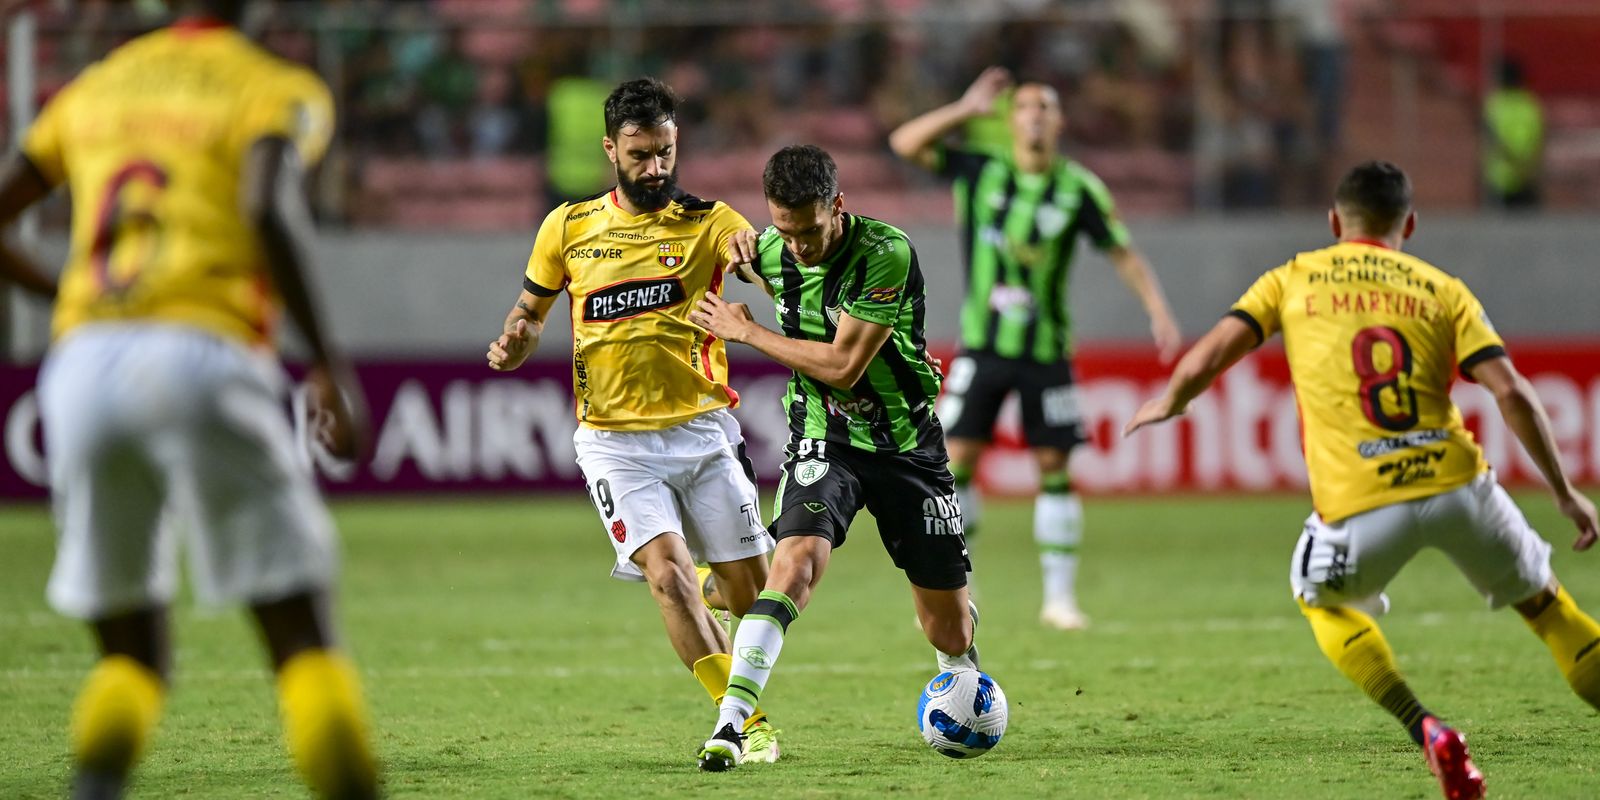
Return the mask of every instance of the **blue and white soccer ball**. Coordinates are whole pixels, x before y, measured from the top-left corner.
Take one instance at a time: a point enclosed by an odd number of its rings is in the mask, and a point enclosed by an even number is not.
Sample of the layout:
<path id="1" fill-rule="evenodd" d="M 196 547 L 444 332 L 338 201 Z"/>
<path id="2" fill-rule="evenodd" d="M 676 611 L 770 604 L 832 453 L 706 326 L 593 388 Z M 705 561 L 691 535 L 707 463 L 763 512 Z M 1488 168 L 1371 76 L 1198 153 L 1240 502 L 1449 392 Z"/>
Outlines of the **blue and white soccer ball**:
<path id="1" fill-rule="evenodd" d="M 977 757 L 989 751 L 1001 740 L 1008 722 L 1008 707 L 1006 697 L 996 681 L 986 673 L 963 668 L 941 672 L 925 686 L 918 703 L 917 720 L 919 730 L 930 747 L 946 756 L 961 759 Z"/>

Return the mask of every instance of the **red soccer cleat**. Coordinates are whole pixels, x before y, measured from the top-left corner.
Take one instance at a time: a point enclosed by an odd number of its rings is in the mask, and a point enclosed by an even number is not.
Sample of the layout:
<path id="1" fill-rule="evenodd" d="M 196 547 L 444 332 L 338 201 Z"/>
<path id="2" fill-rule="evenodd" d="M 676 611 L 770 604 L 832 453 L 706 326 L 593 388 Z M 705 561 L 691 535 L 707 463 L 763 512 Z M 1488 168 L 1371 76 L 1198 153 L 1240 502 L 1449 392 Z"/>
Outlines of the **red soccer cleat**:
<path id="1" fill-rule="evenodd" d="M 1463 735 L 1430 715 L 1424 718 L 1422 725 L 1424 754 L 1431 771 L 1438 778 L 1446 800 L 1478 800 L 1485 796 L 1483 775 L 1471 760 Z"/>

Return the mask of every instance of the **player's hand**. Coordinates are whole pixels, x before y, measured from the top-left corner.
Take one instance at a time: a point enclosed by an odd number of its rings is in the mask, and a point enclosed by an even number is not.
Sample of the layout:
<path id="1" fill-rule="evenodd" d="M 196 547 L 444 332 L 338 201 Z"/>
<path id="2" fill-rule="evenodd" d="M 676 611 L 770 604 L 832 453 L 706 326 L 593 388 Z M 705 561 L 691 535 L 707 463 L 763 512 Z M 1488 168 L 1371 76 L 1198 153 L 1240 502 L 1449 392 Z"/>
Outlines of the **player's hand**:
<path id="1" fill-rule="evenodd" d="M 1590 549 L 1600 537 L 1600 523 L 1598 523 L 1595 505 L 1585 495 L 1570 489 L 1558 498 L 1558 506 L 1562 514 L 1574 523 L 1580 532 L 1573 544 L 1574 550 L 1583 551 Z"/>
<path id="2" fill-rule="evenodd" d="M 1123 437 L 1129 436 L 1141 428 L 1162 422 L 1182 414 L 1184 409 L 1176 406 L 1174 399 L 1169 395 L 1165 394 L 1143 404 L 1133 417 L 1126 425 L 1123 431 Z"/>
<path id="3" fill-rule="evenodd" d="M 938 375 L 943 375 L 942 366 L 942 360 L 933 355 L 930 351 L 924 350 L 922 354 L 923 359 L 933 370 Z"/>
<path id="4" fill-rule="evenodd" d="M 753 266 L 758 254 L 758 237 L 755 231 L 747 228 L 734 233 L 729 241 L 728 250 L 728 263 L 725 271 L 731 273 L 740 272 L 745 268 Z"/>
<path id="5" fill-rule="evenodd" d="M 759 327 L 746 304 L 729 302 L 715 294 L 707 292 L 688 317 L 692 323 L 728 342 L 746 342 L 753 330 Z"/>
<path id="6" fill-rule="evenodd" d="M 1183 342 L 1181 331 L 1170 315 L 1160 315 L 1151 320 L 1151 333 L 1158 350 L 1159 362 L 1164 365 L 1170 364 L 1181 354 Z"/>
<path id="7" fill-rule="evenodd" d="M 993 66 L 984 70 L 964 93 L 960 101 L 961 105 L 972 115 L 981 116 L 993 113 L 998 96 L 1012 84 L 1012 76 L 1004 67 Z"/>
<path id="8" fill-rule="evenodd" d="M 305 378 L 309 391 L 309 411 L 311 432 L 314 438 L 328 453 L 345 460 L 353 460 L 365 451 L 370 440 L 370 423 L 365 395 L 353 371 L 345 364 L 324 364 L 315 365 Z"/>
<path id="9" fill-rule="evenodd" d="M 532 337 L 527 320 L 519 319 L 514 323 L 513 327 L 489 345 L 487 356 L 490 368 L 499 371 L 508 371 L 515 370 L 526 360 L 532 349 Z"/>

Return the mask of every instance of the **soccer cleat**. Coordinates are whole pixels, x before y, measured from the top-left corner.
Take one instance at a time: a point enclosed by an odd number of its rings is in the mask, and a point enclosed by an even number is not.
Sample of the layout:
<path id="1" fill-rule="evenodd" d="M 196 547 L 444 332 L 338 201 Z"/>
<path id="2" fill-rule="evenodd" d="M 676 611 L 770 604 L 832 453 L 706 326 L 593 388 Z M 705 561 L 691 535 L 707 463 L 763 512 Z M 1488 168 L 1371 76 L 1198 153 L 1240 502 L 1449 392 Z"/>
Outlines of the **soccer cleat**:
<path id="1" fill-rule="evenodd" d="M 703 771 L 718 772 L 730 770 L 738 766 L 742 756 L 744 735 L 735 731 L 733 724 L 724 724 L 713 737 L 706 742 L 698 755 L 699 768 Z"/>
<path id="2" fill-rule="evenodd" d="M 1477 800 L 1485 796 L 1483 775 L 1473 763 L 1468 752 L 1464 736 L 1430 715 L 1424 718 L 1422 724 L 1424 753 L 1430 769 L 1439 781 L 1446 800 Z"/>
<path id="3" fill-rule="evenodd" d="M 1063 631 L 1074 631 L 1086 629 L 1089 625 L 1089 618 L 1074 606 L 1063 604 L 1052 603 L 1046 605 L 1041 609 L 1040 618 L 1041 624 L 1047 627 Z"/>
<path id="4" fill-rule="evenodd" d="M 979 670 L 979 655 L 976 643 L 976 633 L 979 621 L 979 614 L 976 604 L 969 599 L 968 606 L 973 628 L 973 643 L 966 652 L 960 656 L 950 656 L 936 649 L 936 662 L 940 672 L 963 668 Z"/>
<path id="5" fill-rule="evenodd" d="M 772 763 L 777 761 L 781 755 L 777 737 L 780 731 L 774 728 L 768 719 L 763 718 L 753 724 L 747 726 L 744 732 L 744 744 L 741 762 L 751 762 Z"/>

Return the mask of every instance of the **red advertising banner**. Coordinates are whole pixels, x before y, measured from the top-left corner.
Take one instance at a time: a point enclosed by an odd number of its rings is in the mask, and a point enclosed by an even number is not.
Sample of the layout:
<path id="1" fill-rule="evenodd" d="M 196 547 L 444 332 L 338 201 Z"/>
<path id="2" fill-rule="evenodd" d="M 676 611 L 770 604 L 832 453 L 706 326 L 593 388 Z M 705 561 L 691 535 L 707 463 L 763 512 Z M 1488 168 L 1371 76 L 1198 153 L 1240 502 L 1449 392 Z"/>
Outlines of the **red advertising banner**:
<path id="1" fill-rule="evenodd" d="M 361 465 L 339 464 L 303 448 L 330 492 L 372 494 L 417 492 L 566 490 L 582 488 L 570 438 L 575 429 L 568 364 L 537 361 L 510 375 L 496 374 L 476 363 L 397 361 L 366 363 L 358 369 L 371 403 L 376 439 L 371 459 Z M 1081 408 L 1093 440 L 1074 453 L 1074 481 L 1086 492 L 1245 491 L 1296 489 L 1306 484 L 1295 405 L 1281 351 L 1266 349 L 1237 364 L 1180 421 L 1123 440 L 1119 429 L 1143 400 L 1162 391 L 1166 373 L 1145 346 L 1091 345 L 1077 353 Z M 1575 481 L 1600 483 L 1600 342 L 1518 342 L 1509 349 L 1550 412 L 1556 442 Z M 33 367 L 0 367 L 0 446 L 0 498 L 44 497 L 47 480 Z M 775 476 L 787 435 L 783 394 L 787 370 L 760 359 L 736 361 L 732 381 L 741 394 L 740 418 L 751 458 L 764 479 Z M 1537 486 L 1538 472 L 1501 420 L 1491 395 L 1472 384 L 1459 383 L 1452 394 L 1504 482 Z M 1037 480 L 1032 458 L 1021 445 L 1016 405 L 1009 402 L 979 476 L 987 489 L 997 494 L 1031 494 Z M 304 405 L 294 396 L 291 409 Z"/>

